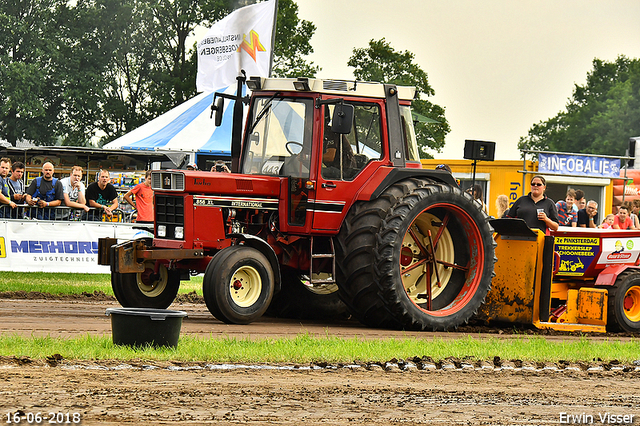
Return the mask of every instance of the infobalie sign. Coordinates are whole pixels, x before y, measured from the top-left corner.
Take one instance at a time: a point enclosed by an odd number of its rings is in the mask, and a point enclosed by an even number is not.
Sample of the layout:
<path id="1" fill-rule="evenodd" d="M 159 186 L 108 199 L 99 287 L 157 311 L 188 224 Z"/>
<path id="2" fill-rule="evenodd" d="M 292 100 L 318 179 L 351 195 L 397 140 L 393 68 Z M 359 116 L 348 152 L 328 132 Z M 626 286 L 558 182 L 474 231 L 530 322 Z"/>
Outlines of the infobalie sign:
<path id="1" fill-rule="evenodd" d="M 611 178 L 620 178 L 620 159 L 601 157 L 558 154 L 544 154 L 540 153 L 538 171 L 545 174 L 555 174 L 596 177 Z"/>

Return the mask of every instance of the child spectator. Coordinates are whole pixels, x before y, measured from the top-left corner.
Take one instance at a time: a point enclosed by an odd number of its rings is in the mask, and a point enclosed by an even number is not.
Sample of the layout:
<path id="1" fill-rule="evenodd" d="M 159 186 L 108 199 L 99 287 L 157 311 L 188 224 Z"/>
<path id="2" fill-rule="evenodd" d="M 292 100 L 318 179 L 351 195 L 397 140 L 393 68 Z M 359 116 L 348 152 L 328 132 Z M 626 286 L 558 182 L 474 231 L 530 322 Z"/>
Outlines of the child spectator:
<path id="1" fill-rule="evenodd" d="M 577 226 L 577 210 L 574 211 L 573 207 L 575 202 L 576 191 L 572 189 L 569 189 L 566 194 L 565 200 L 561 200 L 556 203 L 556 207 L 558 212 L 559 224 L 561 226 Z"/>
<path id="2" fill-rule="evenodd" d="M 615 215 L 613 214 L 608 214 L 605 218 L 603 222 L 599 227 L 599 228 L 604 229 L 613 229 L 612 226 L 614 222 Z"/>

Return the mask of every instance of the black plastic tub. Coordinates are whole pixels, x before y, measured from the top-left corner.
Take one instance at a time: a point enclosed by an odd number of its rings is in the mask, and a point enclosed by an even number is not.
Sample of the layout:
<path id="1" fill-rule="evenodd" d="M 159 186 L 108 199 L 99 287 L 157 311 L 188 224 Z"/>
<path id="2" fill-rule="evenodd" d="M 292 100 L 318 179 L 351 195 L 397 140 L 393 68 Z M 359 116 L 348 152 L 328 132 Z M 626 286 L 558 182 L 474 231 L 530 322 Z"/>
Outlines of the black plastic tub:
<path id="1" fill-rule="evenodd" d="M 149 345 L 155 347 L 165 346 L 170 347 L 176 347 L 178 342 L 183 318 L 187 316 L 187 312 L 162 309 L 144 308 L 107 308 L 106 315 L 111 317 L 113 344 L 120 345 L 143 347 Z"/>

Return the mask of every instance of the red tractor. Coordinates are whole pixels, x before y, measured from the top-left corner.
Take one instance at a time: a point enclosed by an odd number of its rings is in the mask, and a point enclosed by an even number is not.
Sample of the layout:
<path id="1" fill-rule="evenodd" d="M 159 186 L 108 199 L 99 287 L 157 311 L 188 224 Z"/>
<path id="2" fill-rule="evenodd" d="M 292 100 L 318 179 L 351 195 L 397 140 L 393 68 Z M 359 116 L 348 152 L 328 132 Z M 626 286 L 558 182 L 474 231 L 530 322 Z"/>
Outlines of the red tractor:
<path id="1" fill-rule="evenodd" d="M 170 170 L 152 172 L 152 187 L 155 192 L 155 227 L 153 239 L 128 241 L 114 246 L 112 241 L 100 242 L 102 263 L 111 265 L 113 291 L 122 306 L 166 308 L 174 301 L 181 279 L 203 272 L 203 293 L 208 308 L 215 317 L 227 323 L 248 324 L 270 310 L 273 314 L 304 318 L 328 318 L 348 312 L 368 326 L 416 330 L 448 330 L 466 322 L 480 307 L 490 287 L 495 259 L 492 229 L 478 204 L 459 188 L 449 172 L 421 168 L 410 106 L 415 88 L 376 83 L 306 79 L 252 78 L 245 82 L 252 91 L 251 97 L 235 97 L 231 172 Z M 228 95 L 215 94 L 216 121 L 219 125 Z M 248 103 L 248 113 L 243 130 L 243 103 Z M 243 78 L 238 78 L 238 93 L 242 93 Z"/>

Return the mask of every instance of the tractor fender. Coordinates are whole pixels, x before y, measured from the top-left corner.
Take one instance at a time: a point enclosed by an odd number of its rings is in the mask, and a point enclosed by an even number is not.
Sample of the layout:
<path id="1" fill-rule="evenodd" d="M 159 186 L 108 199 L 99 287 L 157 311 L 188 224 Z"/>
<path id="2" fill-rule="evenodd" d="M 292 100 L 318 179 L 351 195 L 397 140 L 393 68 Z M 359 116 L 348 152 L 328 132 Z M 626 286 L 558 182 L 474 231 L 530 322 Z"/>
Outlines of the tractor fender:
<path id="1" fill-rule="evenodd" d="M 631 265 L 619 264 L 621 265 L 612 265 L 607 267 L 600 273 L 596 279 L 595 284 L 597 286 L 613 286 L 615 283 L 619 275 L 628 270 L 633 273 L 637 273 L 640 274 L 640 267 Z"/>
<path id="2" fill-rule="evenodd" d="M 265 255 L 270 262 L 274 275 L 274 293 L 280 291 L 281 287 L 281 277 L 280 266 L 275 252 L 271 246 L 264 240 L 254 235 L 239 233 L 234 233 L 226 235 L 229 238 L 236 238 L 236 244 L 243 244 L 256 249 Z"/>
<path id="3" fill-rule="evenodd" d="M 363 188 L 361 195 L 365 195 L 367 201 L 376 200 L 383 192 L 393 185 L 403 180 L 411 178 L 428 178 L 440 183 L 443 183 L 454 187 L 458 187 L 457 182 L 449 172 L 442 170 L 436 170 L 416 168 L 391 168 L 388 174 L 379 182 L 375 188 Z M 374 186 L 376 180 L 372 179 L 370 181 Z M 368 198 L 366 196 L 367 191 L 371 194 Z"/>

